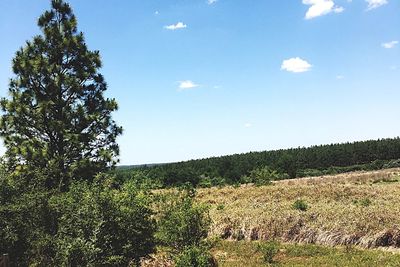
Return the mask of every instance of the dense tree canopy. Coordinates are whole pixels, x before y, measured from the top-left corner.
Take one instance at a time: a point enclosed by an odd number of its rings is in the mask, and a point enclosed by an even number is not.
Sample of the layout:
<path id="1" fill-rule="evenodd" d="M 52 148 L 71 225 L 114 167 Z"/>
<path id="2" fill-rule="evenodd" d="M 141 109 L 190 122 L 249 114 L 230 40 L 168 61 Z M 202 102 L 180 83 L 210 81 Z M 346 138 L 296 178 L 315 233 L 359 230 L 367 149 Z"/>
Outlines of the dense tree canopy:
<path id="1" fill-rule="evenodd" d="M 77 21 L 69 5 L 61 0 L 53 0 L 51 10 L 45 12 L 38 20 L 38 25 L 42 31 L 42 35 L 36 36 L 17 52 L 13 62 L 13 71 L 16 75 L 10 82 L 9 90 L 10 98 L 1 100 L 1 107 L 3 111 L 0 127 L 0 134 L 4 139 L 9 166 L 15 171 L 24 173 L 37 169 L 46 170 L 48 176 L 46 183 L 49 188 L 65 189 L 73 178 L 80 179 L 91 179 L 95 173 L 105 170 L 114 165 L 119 152 L 119 148 L 116 142 L 116 138 L 123 130 L 112 120 L 111 113 L 117 109 L 116 100 L 104 98 L 103 94 L 107 87 L 103 77 L 98 71 L 101 66 L 99 51 L 90 51 L 87 47 L 83 34 L 77 30 Z"/>
<path id="2" fill-rule="evenodd" d="M 187 182 L 197 185 L 208 184 L 215 185 L 241 183 L 249 181 L 253 173 L 263 170 L 266 166 L 279 173 L 279 178 L 292 177 L 290 178 L 312 175 L 318 175 L 357 170 L 365 170 L 378 169 L 387 166 L 389 161 L 400 159 L 400 138 L 373 140 L 349 143 L 314 146 L 306 148 L 302 147 L 297 148 L 239 154 L 168 164 L 163 164 L 151 166 L 141 166 L 130 169 L 126 167 L 117 171 L 120 179 L 129 179 L 131 174 L 139 172 L 154 182 L 167 186 L 179 185 Z M 250 181 L 257 183 L 257 179 Z"/>

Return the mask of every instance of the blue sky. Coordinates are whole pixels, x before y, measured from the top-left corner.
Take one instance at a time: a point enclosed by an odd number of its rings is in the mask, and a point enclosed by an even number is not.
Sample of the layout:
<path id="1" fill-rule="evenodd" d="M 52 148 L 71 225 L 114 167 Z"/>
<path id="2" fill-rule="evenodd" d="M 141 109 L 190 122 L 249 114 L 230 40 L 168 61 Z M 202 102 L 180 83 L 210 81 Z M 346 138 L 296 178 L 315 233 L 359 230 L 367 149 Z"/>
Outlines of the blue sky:
<path id="1" fill-rule="evenodd" d="M 236 153 L 398 136 L 400 132 L 400 43 L 400 0 L 251 0 L 219 0 L 210 2 L 206 0 L 147 0 L 143 1 L 69 0 L 78 19 L 79 30 L 84 31 L 89 49 L 100 50 L 104 66 L 101 70 L 109 85 L 107 96 L 117 98 L 120 108 L 114 117 L 124 128 L 124 135 L 118 139 L 121 149 L 121 164 L 136 164 L 177 161 Z M 12 77 L 11 61 L 17 49 L 39 32 L 36 22 L 41 13 L 50 7 L 48 0 L 0 0 L 0 95 L 7 95 L 8 78 Z"/>

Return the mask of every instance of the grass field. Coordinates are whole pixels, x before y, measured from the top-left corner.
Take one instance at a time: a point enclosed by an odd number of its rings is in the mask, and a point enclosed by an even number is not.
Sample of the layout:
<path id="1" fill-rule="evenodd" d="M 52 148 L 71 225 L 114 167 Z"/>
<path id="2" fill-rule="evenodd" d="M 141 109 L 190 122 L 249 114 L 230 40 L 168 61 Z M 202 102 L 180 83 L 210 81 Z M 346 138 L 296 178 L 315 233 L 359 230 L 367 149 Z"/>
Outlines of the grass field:
<path id="1" fill-rule="evenodd" d="M 368 266 L 400 266 L 400 169 L 389 169 L 371 172 L 358 172 L 328 176 L 277 181 L 267 186 L 244 185 L 237 187 L 199 189 L 195 201 L 209 205 L 212 224 L 209 236 L 217 241 L 212 249 L 212 253 L 220 266 L 232 267 L 251 266 Z M 278 252 L 273 258 L 273 263 L 267 264 L 263 261 L 263 256 L 258 247 L 269 240 L 275 240 L 280 244 Z M 156 260 L 156 264 L 145 266 L 172 266 L 172 262 Z"/>
<path id="2" fill-rule="evenodd" d="M 336 248 L 313 245 L 302 245 L 288 244 L 280 245 L 279 251 L 273 259 L 272 264 L 266 264 L 263 260 L 263 256 L 258 247 L 259 242 L 237 241 L 224 241 L 219 243 L 212 251 L 218 261 L 220 267 L 236 267 L 249 266 L 253 267 L 262 266 L 277 266 L 306 267 L 313 266 L 317 267 L 324 266 L 333 266 L 376 267 L 391 266 L 395 267 L 400 266 L 400 254 L 389 252 L 370 250 L 362 250 L 352 247 L 342 247 Z"/>
<path id="3" fill-rule="evenodd" d="M 351 173 L 332 176 L 280 181 L 268 186 L 257 187 L 253 185 L 246 185 L 236 188 L 230 187 L 203 189 L 198 191 L 198 201 L 210 205 L 210 214 L 213 222 L 210 234 L 229 240 L 265 240 L 276 239 L 284 242 L 309 243 L 334 246 L 339 245 L 354 245 L 365 248 L 386 247 L 400 248 L 400 169 L 389 169 L 380 171 Z M 296 201 L 301 203 L 303 207 L 293 207 Z"/>

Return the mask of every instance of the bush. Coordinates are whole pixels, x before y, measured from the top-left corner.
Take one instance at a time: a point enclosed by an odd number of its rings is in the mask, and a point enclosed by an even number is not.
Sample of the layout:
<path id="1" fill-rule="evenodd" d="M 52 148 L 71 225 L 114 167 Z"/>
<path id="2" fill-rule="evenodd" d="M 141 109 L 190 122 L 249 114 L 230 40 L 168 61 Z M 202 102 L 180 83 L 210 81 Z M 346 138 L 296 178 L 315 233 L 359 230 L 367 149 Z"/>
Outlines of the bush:
<path id="1" fill-rule="evenodd" d="M 363 207 L 367 207 L 371 205 L 372 203 L 372 201 L 368 198 L 361 198 L 363 199 L 355 200 L 352 202 L 356 205 L 359 205 Z"/>
<path id="2" fill-rule="evenodd" d="M 203 188 L 209 188 L 213 186 L 213 182 L 211 178 L 207 176 L 203 175 L 200 176 L 200 180 L 198 186 L 198 187 Z"/>
<path id="3" fill-rule="evenodd" d="M 252 170 L 250 173 L 249 178 L 242 178 L 246 181 L 247 180 L 253 181 L 252 182 L 258 186 L 267 185 L 271 184 L 273 180 L 279 180 L 280 178 L 280 174 L 276 171 L 266 166 L 261 168 Z"/>
<path id="4" fill-rule="evenodd" d="M 400 159 L 395 159 L 397 160 L 391 160 L 385 164 L 384 163 L 383 168 L 396 168 L 400 167 Z"/>
<path id="5" fill-rule="evenodd" d="M 270 241 L 268 242 L 259 244 L 258 249 L 262 254 L 264 262 L 267 263 L 272 263 L 274 262 L 274 258 L 279 251 L 280 245 L 278 242 L 274 241 Z"/>
<path id="6" fill-rule="evenodd" d="M 212 267 L 217 266 L 217 262 L 216 261 L 206 247 L 202 246 L 192 246 L 185 249 L 175 257 L 175 261 L 176 267 Z"/>
<path id="7" fill-rule="evenodd" d="M 293 203 L 293 208 L 297 210 L 304 211 L 306 211 L 308 209 L 308 205 L 307 204 L 304 200 L 299 199 L 297 200 Z"/>
<path id="8" fill-rule="evenodd" d="M 12 266 L 27 266 L 31 263 L 33 257 L 35 262 L 39 263 L 44 266 L 52 265 L 52 257 L 54 253 L 51 236 L 55 231 L 55 217 L 48 205 L 48 200 L 51 195 L 50 191 L 46 191 L 41 187 L 41 183 L 44 179 L 38 174 L 35 176 L 10 176 L 0 165 L 0 253 L 8 253 Z M 29 185 L 28 181 L 32 182 Z"/>
<path id="9" fill-rule="evenodd" d="M 119 190 L 113 189 L 111 178 L 100 174 L 92 185 L 82 182 L 71 185 L 70 191 L 53 197 L 50 202 L 58 217 L 58 231 L 55 237 L 57 251 L 56 260 L 58 266 L 85 266 L 89 265 L 100 266 L 126 266 L 131 261 L 138 266 L 140 258 L 145 256 L 154 251 L 155 244 L 153 236 L 155 229 L 155 222 L 151 219 L 152 213 L 148 207 L 148 198 L 143 192 L 137 191 L 132 184 L 128 183 Z"/>
<path id="10" fill-rule="evenodd" d="M 222 210 L 226 207 L 225 206 L 224 204 L 220 204 L 218 205 L 217 206 L 217 210 Z"/>
<path id="11" fill-rule="evenodd" d="M 185 248 L 191 246 L 198 246 L 201 240 L 207 237 L 210 224 L 210 218 L 208 212 L 208 207 L 199 204 L 195 204 L 194 201 L 195 191 L 192 189 L 186 189 L 181 191 L 176 195 L 172 195 L 165 203 L 165 207 L 158 221 L 158 229 L 156 235 L 156 237 L 161 244 L 169 247 L 176 251 L 181 251 Z"/>

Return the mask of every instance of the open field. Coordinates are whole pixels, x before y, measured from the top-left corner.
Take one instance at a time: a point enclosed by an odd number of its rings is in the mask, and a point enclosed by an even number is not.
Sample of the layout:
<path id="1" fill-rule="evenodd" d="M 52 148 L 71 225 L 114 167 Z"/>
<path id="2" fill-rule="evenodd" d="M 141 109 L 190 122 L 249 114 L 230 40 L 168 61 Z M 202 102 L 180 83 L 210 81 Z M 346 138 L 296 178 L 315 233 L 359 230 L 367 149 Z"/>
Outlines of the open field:
<path id="1" fill-rule="evenodd" d="M 213 222 L 210 234 L 229 240 L 268 240 L 275 239 L 283 242 L 308 243 L 333 246 L 340 245 L 353 245 L 364 248 L 373 248 L 382 247 L 396 249 L 400 247 L 400 169 L 390 169 L 378 171 L 342 174 L 334 176 L 307 178 L 275 182 L 274 185 L 257 187 L 252 185 L 246 185 L 236 188 L 230 187 L 203 189 L 199 190 L 197 198 L 199 202 L 211 205 L 210 214 Z M 300 200 L 305 207 L 297 209 L 293 207 L 296 200 Z"/>

